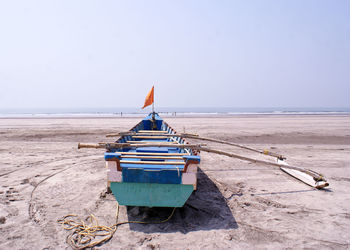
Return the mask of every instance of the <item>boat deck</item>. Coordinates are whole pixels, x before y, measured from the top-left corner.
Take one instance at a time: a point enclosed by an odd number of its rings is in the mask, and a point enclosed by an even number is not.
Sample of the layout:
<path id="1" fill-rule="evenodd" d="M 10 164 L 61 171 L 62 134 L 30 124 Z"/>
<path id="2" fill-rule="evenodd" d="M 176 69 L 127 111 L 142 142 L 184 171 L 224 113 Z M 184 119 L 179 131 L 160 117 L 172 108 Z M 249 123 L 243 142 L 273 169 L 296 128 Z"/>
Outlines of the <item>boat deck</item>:
<path id="1" fill-rule="evenodd" d="M 105 158 L 109 167 L 109 175 L 108 179 L 113 193 L 118 201 L 122 205 L 145 206 L 181 207 L 196 188 L 196 177 L 197 167 L 189 167 L 190 164 L 194 165 L 199 164 L 200 158 L 190 149 L 181 148 L 176 146 L 186 144 L 186 141 L 180 137 L 174 135 L 177 133 L 156 114 L 151 124 L 151 114 L 130 130 L 130 134 L 121 137 L 115 142 L 131 144 L 126 148 L 105 152 Z M 162 144 L 162 147 L 144 146 L 148 144 Z"/>

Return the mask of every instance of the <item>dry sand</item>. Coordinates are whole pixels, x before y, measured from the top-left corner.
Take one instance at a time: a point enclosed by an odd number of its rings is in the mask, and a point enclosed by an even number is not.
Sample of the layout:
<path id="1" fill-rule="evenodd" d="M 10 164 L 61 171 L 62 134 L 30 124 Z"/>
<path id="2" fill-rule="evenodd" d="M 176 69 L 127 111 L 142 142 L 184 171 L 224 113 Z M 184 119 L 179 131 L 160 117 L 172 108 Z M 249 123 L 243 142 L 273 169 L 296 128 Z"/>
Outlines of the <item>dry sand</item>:
<path id="1" fill-rule="evenodd" d="M 275 168 L 202 152 L 201 171 L 198 176 L 199 185 L 184 207 L 177 210 L 169 222 L 155 225 L 121 225 L 112 239 L 98 248 L 105 249 L 226 249 L 261 248 L 276 249 L 287 248 L 346 249 L 350 247 L 350 116 L 236 116 L 234 117 L 166 118 L 167 122 L 179 132 L 191 132 L 244 144 L 260 149 L 269 149 L 286 155 L 290 164 L 310 168 L 324 174 L 330 182 L 330 187 L 324 191 L 315 190 L 296 180 Z M 99 219 L 101 224 L 110 225 L 114 223 L 116 203 L 112 195 L 106 193 L 106 171 L 103 158 L 103 150 L 77 150 L 77 142 L 97 142 L 106 141 L 105 134 L 129 129 L 138 122 L 141 118 L 89 118 L 67 119 L 0 119 L 0 249 L 70 249 L 65 240 L 68 233 L 55 221 L 66 214 L 75 213 L 85 217 L 92 213 Z M 166 218 L 172 209 L 160 209 L 128 208 L 121 206 L 119 221 L 136 219 L 155 220 Z M 245 153 L 233 147 L 211 144 L 215 148 L 240 153 Z"/>

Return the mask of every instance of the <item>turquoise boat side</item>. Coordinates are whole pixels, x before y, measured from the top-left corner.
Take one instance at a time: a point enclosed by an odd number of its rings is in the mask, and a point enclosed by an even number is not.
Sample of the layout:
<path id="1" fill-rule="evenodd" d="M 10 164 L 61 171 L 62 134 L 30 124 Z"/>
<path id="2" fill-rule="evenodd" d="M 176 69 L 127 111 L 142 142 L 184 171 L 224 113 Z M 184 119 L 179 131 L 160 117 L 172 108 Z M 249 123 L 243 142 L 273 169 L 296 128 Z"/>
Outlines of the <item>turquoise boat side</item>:
<path id="1" fill-rule="evenodd" d="M 115 143 L 130 143 L 129 147 L 119 148 L 109 148 L 105 154 L 105 158 L 108 168 L 108 185 L 120 205 L 133 206 L 158 207 L 182 207 L 190 196 L 196 187 L 196 178 L 197 166 L 200 162 L 200 157 L 197 152 L 189 148 L 185 149 L 181 147 L 177 147 L 177 144 L 183 145 L 187 143 L 184 138 L 176 136 L 176 131 L 167 124 L 157 113 L 153 112 L 146 117 L 136 125 L 127 133 L 119 138 Z M 155 146 L 150 147 L 142 146 L 150 143 L 165 143 L 161 147 Z M 172 135 L 175 137 L 163 136 L 163 134 Z M 133 143 L 142 145 L 134 147 Z"/>
<path id="2" fill-rule="evenodd" d="M 114 182 L 112 182 L 110 187 L 117 200 L 120 205 L 135 206 L 160 207 L 182 207 L 185 203 L 193 191 L 193 185 L 173 184 L 145 183 Z"/>

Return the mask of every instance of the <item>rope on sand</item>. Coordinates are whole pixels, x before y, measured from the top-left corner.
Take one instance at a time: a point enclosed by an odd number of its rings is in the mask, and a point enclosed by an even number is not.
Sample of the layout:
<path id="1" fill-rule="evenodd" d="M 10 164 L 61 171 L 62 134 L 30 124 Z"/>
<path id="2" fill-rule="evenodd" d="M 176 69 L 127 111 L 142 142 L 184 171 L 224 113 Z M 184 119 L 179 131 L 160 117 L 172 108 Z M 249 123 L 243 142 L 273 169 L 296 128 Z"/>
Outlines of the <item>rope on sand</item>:
<path id="1" fill-rule="evenodd" d="M 151 222 L 139 221 L 132 221 L 118 222 L 119 209 L 119 205 L 117 202 L 116 217 L 116 221 L 117 223 L 109 227 L 105 226 L 99 224 L 97 219 L 92 213 L 88 218 L 91 224 L 87 224 L 76 215 L 74 214 L 69 214 L 56 221 L 61 224 L 64 229 L 69 231 L 73 230 L 67 237 L 67 243 L 74 249 L 80 249 L 91 248 L 98 245 L 102 244 L 106 242 L 112 238 L 116 231 L 118 226 L 125 224 L 157 224 L 164 223 L 170 220 L 174 214 L 176 206 L 172 211 L 168 218 L 164 220 L 160 221 Z"/>

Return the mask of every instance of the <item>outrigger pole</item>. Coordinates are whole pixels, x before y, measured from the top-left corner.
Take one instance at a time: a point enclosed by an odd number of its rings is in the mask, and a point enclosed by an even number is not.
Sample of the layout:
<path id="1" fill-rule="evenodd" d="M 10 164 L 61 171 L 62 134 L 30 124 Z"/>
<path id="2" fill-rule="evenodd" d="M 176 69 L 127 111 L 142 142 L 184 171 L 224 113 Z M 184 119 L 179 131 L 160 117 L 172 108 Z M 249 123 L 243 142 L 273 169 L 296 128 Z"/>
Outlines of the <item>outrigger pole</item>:
<path id="1" fill-rule="evenodd" d="M 239 155 L 219 150 L 213 149 L 206 147 L 206 144 L 183 144 L 155 143 L 144 143 L 140 144 L 132 143 L 104 143 L 92 144 L 78 143 L 78 149 L 83 148 L 104 148 L 108 150 L 119 148 L 134 147 L 167 147 L 188 148 L 217 154 L 239 159 L 245 161 L 262 164 L 275 167 L 279 167 L 283 171 L 306 184 L 315 188 L 320 189 L 329 186 L 329 184 L 322 174 L 316 172 L 311 170 L 293 166 L 288 165 L 287 163 L 280 159 L 278 159 L 277 163 L 265 161 Z"/>
<path id="2" fill-rule="evenodd" d="M 270 151 L 266 149 L 262 151 L 242 145 L 234 143 L 227 141 L 219 140 L 211 138 L 201 137 L 199 135 L 195 134 L 184 133 L 178 134 L 157 134 L 155 135 L 151 133 L 148 133 L 145 131 L 141 133 L 137 133 L 132 131 L 127 131 L 125 132 L 121 132 L 113 134 L 107 134 L 106 137 L 128 136 L 131 136 L 135 138 L 142 138 L 146 139 L 145 137 L 149 137 L 147 139 L 162 139 L 168 137 L 177 137 L 188 138 L 207 141 L 214 142 L 222 144 L 230 145 L 258 153 L 266 155 L 271 156 L 280 160 L 284 160 L 287 158 L 284 156 Z"/>
<path id="3" fill-rule="evenodd" d="M 277 163 L 273 163 L 259 160 L 234 154 L 222 151 L 204 147 L 203 148 L 204 144 L 199 144 L 199 148 L 195 148 L 195 149 L 209 152 L 224 155 L 229 157 L 236 158 L 247 161 L 266 164 L 275 166 L 280 167 L 281 170 L 296 178 L 309 185 L 320 189 L 329 185 L 329 183 L 324 179 L 323 175 L 308 169 L 301 168 L 288 165 L 285 161 L 286 157 L 280 154 L 275 153 L 267 150 L 263 150 L 263 151 L 227 141 L 219 140 L 211 138 L 201 137 L 195 134 L 189 134 L 185 133 L 181 134 L 175 134 L 159 133 L 155 134 L 148 131 L 139 131 L 138 133 L 131 131 L 122 132 L 115 134 L 110 134 L 106 135 L 107 137 L 122 136 L 128 135 L 134 138 L 155 139 L 161 139 L 169 137 L 177 137 L 188 138 L 207 141 L 219 143 L 233 146 L 237 147 L 258 153 L 273 157 L 277 159 Z"/>

